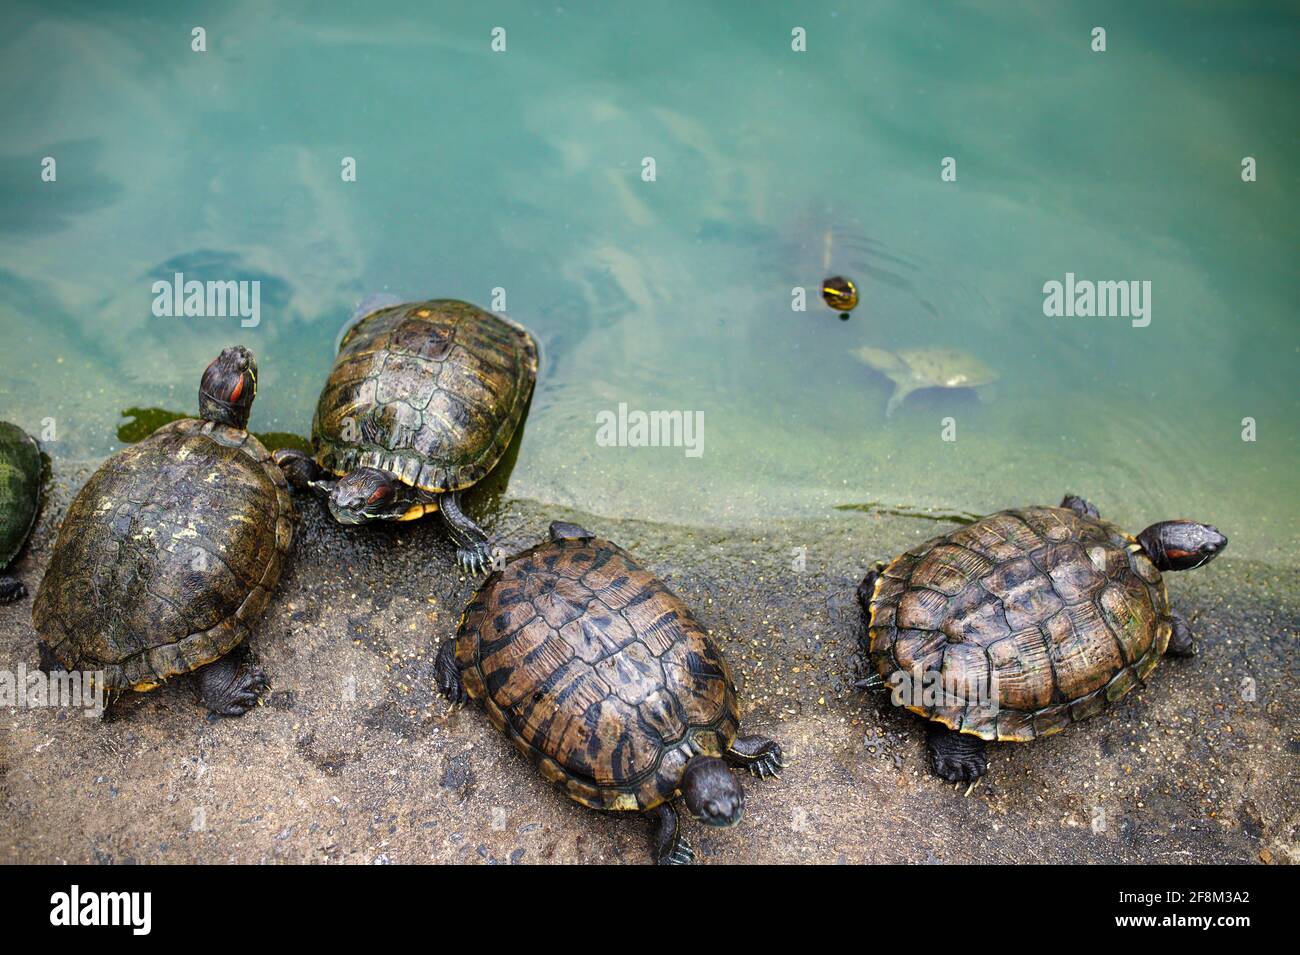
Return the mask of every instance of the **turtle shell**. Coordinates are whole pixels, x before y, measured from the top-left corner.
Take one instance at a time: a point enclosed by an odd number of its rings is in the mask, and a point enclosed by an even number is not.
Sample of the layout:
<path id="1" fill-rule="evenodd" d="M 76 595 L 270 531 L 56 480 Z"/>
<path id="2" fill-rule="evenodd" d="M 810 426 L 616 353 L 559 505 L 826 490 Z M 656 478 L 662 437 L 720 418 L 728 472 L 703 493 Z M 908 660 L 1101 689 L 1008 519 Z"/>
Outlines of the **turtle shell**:
<path id="1" fill-rule="evenodd" d="M 42 470 L 40 449 L 35 441 L 20 428 L 7 422 L 0 421 L 0 570 L 6 568 L 20 552 L 35 522 L 40 505 Z"/>
<path id="2" fill-rule="evenodd" d="M 1161 575 L 1133 539 L 1111 523 L 1061 508 L 1031 507 L 1000 512 L 906 552 L 878 573 L 871 601 L 867 651 L 877 671 L 892 684 L 906 674 L 915 690 L 918 675 L 944 692 L 909 696 L 907 709 L 954 729 L 989 740 L 1028 741 L 1092 716 L 1125 695 L 1154 669 L 1167 648 L 1172 631 L 1167 594 Z"/>
<path id="3" fill-rule="evenodd" d="M 364 465 L 392 472 L 405 484 L 432 492 L 452 491 L 472 485 L 489 473 L 506 450 L 522 418 L 536 380 L 538 360 L 537 344 L 523 326 L 459 300 L 441 300 L 383 308 L 364 317 L 345 334 L 328 380 L 320 396 L 312 426 L 318 464 L 339 476 Z"/>
<path id="4" fill-rule="evenodd" d="M 260 442 L 248 432 L 207 421 L 185 418 L 159 428 L 152 436 L 114 455 L 97 470 L 70 505 L 33 608 L 33 624 L 64 669 L 104 670 L 106 689 L 146 690 L 225 655 L 243 640 L 268 603 L 293 538 L 293 511 L 286 481 Z"/>
<path id="5" fill-rule="evenodd" d="M 735 738 L 740 723 L 734 684 L 723 655 L 682 601 L 624 550 L 604 539 L 584 538 L 547 542 L 524 552 L 488 578 L 461 618 L 455 656 L 468 694 L 482 702 L 491 721 L 553 782 L 579 803 L 603 810 L 646 810 L 678 795 L 685 765 L 695 755 L 721 756 Z"/>

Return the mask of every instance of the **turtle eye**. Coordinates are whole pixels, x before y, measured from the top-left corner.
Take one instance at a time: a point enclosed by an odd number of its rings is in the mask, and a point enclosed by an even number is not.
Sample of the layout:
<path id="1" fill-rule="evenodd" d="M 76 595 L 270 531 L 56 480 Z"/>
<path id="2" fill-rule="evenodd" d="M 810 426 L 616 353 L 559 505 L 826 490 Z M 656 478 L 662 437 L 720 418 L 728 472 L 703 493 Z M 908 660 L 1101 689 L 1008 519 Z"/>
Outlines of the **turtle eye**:
<path id="1" fill-rule="evenodd" d="M 367 499 L 367 504 L 375 504 L 388 496 L 390 490 L 388 486 L 384 485 L 376 489 Z"/>

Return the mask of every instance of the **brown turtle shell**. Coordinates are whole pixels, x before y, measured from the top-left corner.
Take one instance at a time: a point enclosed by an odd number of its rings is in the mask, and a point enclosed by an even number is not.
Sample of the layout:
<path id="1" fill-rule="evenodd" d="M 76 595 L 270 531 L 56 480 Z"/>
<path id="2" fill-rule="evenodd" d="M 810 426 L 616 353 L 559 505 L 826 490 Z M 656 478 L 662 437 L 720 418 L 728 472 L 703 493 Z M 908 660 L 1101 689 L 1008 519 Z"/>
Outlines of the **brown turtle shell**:
<path id="1" fill-rule="evenodd" d="M 541 772 L 580 804 L 603 810 L 647 810 L 677 796 L 686 764 L 693 755 L 722 756 L 737 735 L 739 716 L 733 680 L 721 652 L 683 602 L 627 552 L 606 540 L 587 538 L 549 541 L 527 550 L 489 577 L 462 616 L 456 643 L 456 658 L 467 693 L 482 702 L 490 719 Z"/>
<path id="2" fill-rule="evenodd" d="M 888 681 L 907 674 L 914 689 L 917 675 L 937 674 L 945 693 L 903 701 L 909 710 L 957 730 L 989 740 L 1024 741 L 1051 734 L 1095 714 L 1125 695 L 1154 669 L 1167 648 L 1172 631 L 1167 594 L 1161 575 L 1134 540 L 1113 524 L 1062 508 L 1031 507 L 1000 512 L 908 551 L 883 568 L 876 580 L 870 606 L 868 653 L 876 669 Z"/>
<path id="3" fill-rule="evenodd" d="M 527 406 L 538 372 L 538 351 L 532 336 L 519 324 L 461 301 L 437 300 L 380 309 L 364 317 L 345 334 L 328 380 L 320 396 L 312 424 L 318 464 L 339 476 L 361 466 L 375 467 L 395 474 L 403 483 L 431 492 L 453 491 L 474 484 L 491 471 L 509 445 Z"/>
<path id="4" fill-rule="evenodd" d="M 240 643 L 268 604 L 293 538 L 293 509 L 285 479 L 260 441 L 245 431 L 195 418 L 171 422 L 107 460 L 80 491 L 64 518 L 53 554 L 33 607 L 33 625 L 65 670 L 105 670 L 106 689 L 145 690 L 218 659 Z"/>

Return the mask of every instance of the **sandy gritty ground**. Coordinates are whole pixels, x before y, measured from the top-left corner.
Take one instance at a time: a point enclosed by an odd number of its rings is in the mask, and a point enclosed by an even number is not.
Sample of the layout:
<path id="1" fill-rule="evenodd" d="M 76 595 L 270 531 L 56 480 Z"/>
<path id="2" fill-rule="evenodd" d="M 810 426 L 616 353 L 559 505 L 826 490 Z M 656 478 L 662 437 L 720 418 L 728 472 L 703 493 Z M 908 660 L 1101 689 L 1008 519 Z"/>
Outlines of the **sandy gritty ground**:
<path id="1" fill-rule="evenodd" d="M 940 783 L 925 770 L 922 721 L 852 689 L 861 621 L 852 590 L 866 567 L 950 526 L 927 520 L 846 512 L 824 522 L 772 523 L 751 532 L 705 531 L 616 520 L 481 495 L 470 510 L 493 513 L 486 525 L 508 551 L 531 545 L 554 519 L 576 520 L 630 549 L 684 597 L 723 645 L 741 686 L 744 725 L 782 740 L 790 766 L 779 781 L 749 779 L 746 819 L 734 830 L 714 832 L 686 823 L 702 864 L 800 862 L 1288 862 L 1300 859 L 1300 754 L 1296 638 L 1300 592 L 1296 572 L 1225 555 L 1200 572 L 1170 576 L 1171 595 L 1201 635 L 1199 657 L 1163 662 L 1147 685 L 1095 720 L 1042 742 L 993 748 L 989 775 L 970 791 Z M 303 502 L 296 556 L 260 629 L 255 649 L 274 684 L 265 704 L 239 720 L 212 718 L 195 703 L 190 679 L 126 699 L 112 722 L 89 721 L 73 710 L 0 710 L 0 862 L 648 862 L 648 826 L 633 815 L 604 816 L 575 805 L 543 782 L 472 706 L 451 711 L 433 691 L 432 668 L 437 641 L 452 630 L 474 585 L 457 573 L 436 520 L 379 529 L 337 527 L 316 501 Z M 19 571 L 35 592 L 57 525 L 85 473 L 61 476 Z M 0 668 L 37 663 L 29 599 L 0 610 Z M 790 567 L 795 547 L 807 547 L 805 570 Z M 1254 680 L 1256 699 L 1242 699 L 1245 679 Z"/>

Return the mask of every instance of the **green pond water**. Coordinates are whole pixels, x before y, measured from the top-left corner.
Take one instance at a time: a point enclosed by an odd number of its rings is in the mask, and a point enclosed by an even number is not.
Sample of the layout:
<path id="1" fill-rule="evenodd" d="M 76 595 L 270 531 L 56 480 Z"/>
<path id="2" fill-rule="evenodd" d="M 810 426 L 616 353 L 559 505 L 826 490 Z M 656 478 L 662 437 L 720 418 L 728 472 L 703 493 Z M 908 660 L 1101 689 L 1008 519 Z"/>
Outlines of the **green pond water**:
<path id="1" fill-rule="evenodd" d="M 1188 4 L 688 3 L 234 3 L 6 4 L 0 18 L 0 416 L 42 432 L 55 464 L 98 460 L 120 447 L 124 408 L 195 409 L 198 375 L 220 348 L 238 341 L 255 350 L 261 370 L 253 430 L 304 435 L 339 332 L 359 298 L 373 291 L 491 303 L 495 288 L 543 345 L 543 369 L 506 493 L 593 512 L 722 528 L 753 526 L 770 516 L 862 518 L 862 510 L 961 516 L 1080 492 L 1134 531 L 1159 518 L 1191 516 L 1220 525 L 1237 553 L 1294 567 L 1297 538 L 1297 61 L 1300 31 L 1294 5 Z M 962 389 L 916 392 L 886 419 L 890 383 L 853 356 L 860 347 L 958 349 L 999 375 L 982 398 Z M 155 316 L 153 283 L 179 273 L 199 281 L 259 281 L 260 319 Z M 597 416 L 618 407 L 703 413 L 702 454 L 679 447 L 606 447 L 597 442 Z M 1044 283 L 1088 280 L 1150 282 L 1149 319 L 1045 316 Z M 843 322 L 817 298 L 820 280 L 838 272 L 857 282 L 863 303 Z M 807 288 L 808 311 L 791 310 L 793 288 Z M 1092 51 L 1092 27 L 1106 28 L 1106 52 Z M 192 51 L 192 28 L 205 28 L 207 52 Z M 940 178 L 944 157 L 956 159 L 956 182 Z M 1256 182 L 1242 181 L 1243 157 L 1256 160 Z M 56 159 L 56 180 L 41 180 L 45 156 Z M 493 28 L 505 29 L 505 52 L 493 52 Z M 794 28 L 806 31 L 806 51 L 791 49 Z"/>

